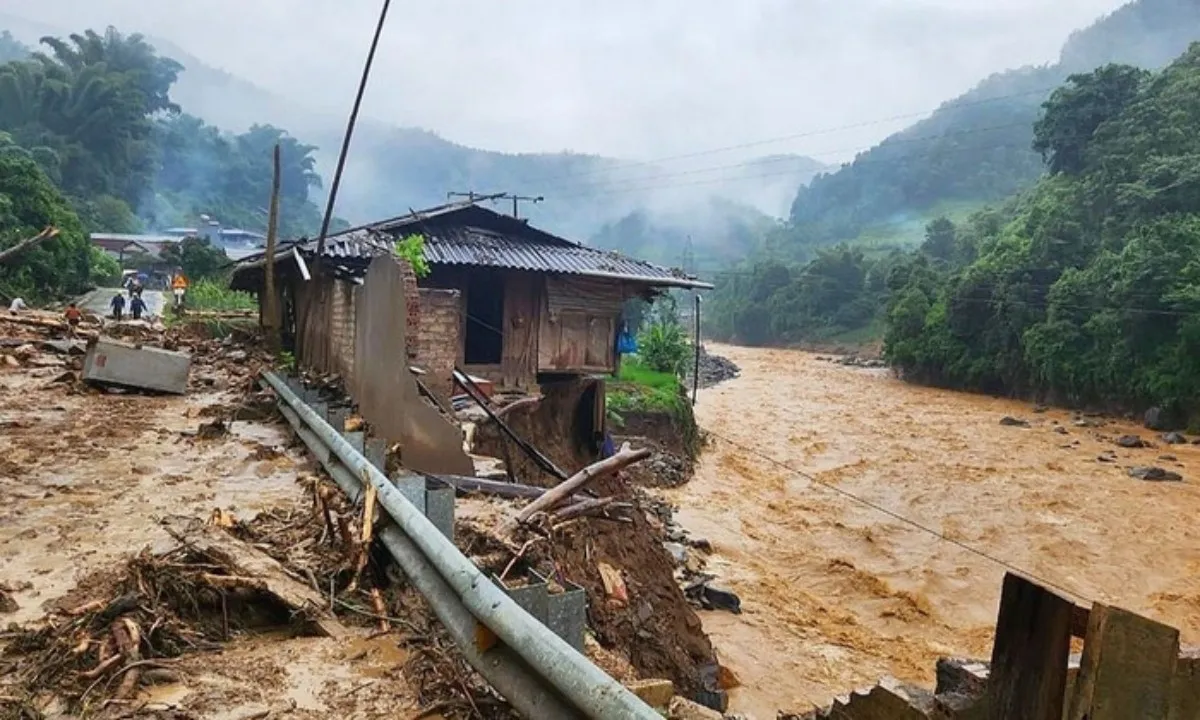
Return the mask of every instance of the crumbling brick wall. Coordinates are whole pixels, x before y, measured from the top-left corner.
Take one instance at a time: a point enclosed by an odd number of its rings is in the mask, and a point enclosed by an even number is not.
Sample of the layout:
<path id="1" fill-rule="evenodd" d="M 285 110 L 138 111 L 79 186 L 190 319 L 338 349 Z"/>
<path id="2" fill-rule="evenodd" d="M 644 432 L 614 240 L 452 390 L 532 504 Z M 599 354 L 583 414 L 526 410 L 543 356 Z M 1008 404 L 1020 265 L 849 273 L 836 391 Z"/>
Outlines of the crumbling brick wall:
<path id="1" fill-rule="evenodd" d="M 431 390 L 447 398 L 453 391 L 451 375 L 455 365 L 461 363 L 462 341 L 461 310 L 462 295 L 459 290 L 445 289 L 421 288 L 419 292 L 419 330 L 417 334 L 417 351 L 414 364 L 428 373 L 424 381 Z"/>

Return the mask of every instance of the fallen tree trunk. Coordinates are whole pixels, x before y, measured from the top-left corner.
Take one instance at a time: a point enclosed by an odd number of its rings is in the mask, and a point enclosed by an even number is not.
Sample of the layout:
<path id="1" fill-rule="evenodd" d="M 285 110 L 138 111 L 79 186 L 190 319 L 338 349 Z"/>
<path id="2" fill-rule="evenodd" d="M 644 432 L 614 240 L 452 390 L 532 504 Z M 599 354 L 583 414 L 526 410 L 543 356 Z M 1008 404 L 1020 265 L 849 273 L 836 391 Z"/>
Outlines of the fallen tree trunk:
<path id="1" fill-rule="evenodd" d="M 534 514 L 552 509 L 564 501 L 571 495 L 595 479 L 618 471 L 630 465 L 645 459 L 652 455 L 648 448 L 633 450 L 627 442 L 618 452 L 610 457 L 587 466 L 522 509 L 513 520 L 506 524 L 504 529 L 509 533 L 516 525 L 526 523 Z"/>
<path id="2" fill-rule="evenodd" d="M 166 531 L 180 543 L 200 553 L 222 567 L 228 574 L 222 579 L 211 578 L 213 586 L 229 588 L 236 587 L 252 588 L 269 594 L 288 607 L 293 613 L 306 615 L 321 634 L 336 638 L 343 637 L 346 631 L 336 619 L 327 615 L 328 601 L 316 590 L 291 578 L 278 562 L 260 550 L 236 538 L 217 527 L 171 518 L 163 524 Z"/>
<path id="3" fill-rule="evenodd" d="M 42 232 L 34 236 L 21 241 L 11 247 L 0 252 L 0 264 L 4 263 L 29 248 L 43 241 L 54 237 L 59 234 L 58 228 L 51 226 L 47 226 Z"/>

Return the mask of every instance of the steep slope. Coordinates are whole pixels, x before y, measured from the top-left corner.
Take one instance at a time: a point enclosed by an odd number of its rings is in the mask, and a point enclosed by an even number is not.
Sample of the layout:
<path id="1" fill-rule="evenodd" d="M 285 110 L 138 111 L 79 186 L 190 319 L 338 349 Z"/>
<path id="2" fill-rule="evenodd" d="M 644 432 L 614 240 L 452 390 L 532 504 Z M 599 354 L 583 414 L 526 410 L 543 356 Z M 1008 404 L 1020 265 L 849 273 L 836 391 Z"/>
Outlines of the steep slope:
<path id="1" fill-rule="evenodd" d="M 822 244 L 852 239 L 868 228 L 946 201 L 989 201 L 999 199 L 1032 182 L 1041 172 L 1040 158 L 1030 149 L 1033 126 L 1042 103 L 1069 74 L 1088 71 L 1105 63 L 1128 63 L 1150 68 L 1161 68 L 1182 52 L 1191 40 L 1200 39 L 1200 5 L 1192 0 L 1137 0 L 1069 37 L 1056 65 L 1021 68 L 989 77 L 971 91 L 939 108 L 932 116 L 892 136 L 836 172 L 819 177 L 798 192 L 790 216 L 803 243 Z"/>

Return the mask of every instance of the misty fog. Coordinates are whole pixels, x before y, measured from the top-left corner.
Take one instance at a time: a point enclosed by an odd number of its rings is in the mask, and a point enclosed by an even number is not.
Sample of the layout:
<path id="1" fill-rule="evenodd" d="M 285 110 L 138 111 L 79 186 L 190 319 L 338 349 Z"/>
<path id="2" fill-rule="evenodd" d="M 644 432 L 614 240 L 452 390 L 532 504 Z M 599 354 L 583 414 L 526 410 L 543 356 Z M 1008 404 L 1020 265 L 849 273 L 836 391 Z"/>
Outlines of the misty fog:
<path id="1" fill-rule="evenodd" d="M 963 91 L 991 72 L 1026 64 L 1053 61 L 1068 33 L 1122 4 L 1122 0 L 754 0 L 738 2 L 530 0 L 503 4 L 462 0 L 394 4 L 364 113 L 389 124 L 428 128 L 460 144 L 506 152 L 570 150 L 618 157 L 653 158 L 926 111 Z M 263 87 L 290 104 L 341 114 L 348 108 L 379 4 L 378 0 L 300 0 L 149 2 L 141 0 L 3 0 L 0 12 L 29 22 L 5 19 L 19 37 L 109 25 L 166 40 L 206 63 Z M 826 163 L 839 161 L 911 121 L 897 121 L 756 148 L 752 155 L 786 152 L 810 155 Z M 209 106 L 184 108 L 217 124 L 254 115 L 255 108 L 229 109 Z M 286 116 L 267 119 L 288 126 Z"/>

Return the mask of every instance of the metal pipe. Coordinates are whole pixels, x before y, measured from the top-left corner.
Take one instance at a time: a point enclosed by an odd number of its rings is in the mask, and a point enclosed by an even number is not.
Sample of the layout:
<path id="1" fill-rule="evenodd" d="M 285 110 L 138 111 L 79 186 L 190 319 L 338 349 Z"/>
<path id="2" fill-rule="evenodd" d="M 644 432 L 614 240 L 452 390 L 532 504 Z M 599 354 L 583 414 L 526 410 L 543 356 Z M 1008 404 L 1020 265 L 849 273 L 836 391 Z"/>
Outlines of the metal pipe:
<path id="1" fill-rule="evenodd" d="M 661 720 L 661 715 L 534 618 L 494 584 L 465 556 L 376 468 L 327 423 L 297 397 L 277 375 L 266 371 L 264 378 L 293 411 L 333 453 L 353 476 L 368 481 L 375 487 L 380 504 L 455 592 L 469 612 L 526 661 L 536 673 L 547 680 L 587 717 L 598 719 L 615 718 Z"/>
<path id="2" fill-rule="evenodd" d="M 405 574 L 428 603 L 447 630 L 466 660 L 523 716 L 532 720 L 571 720 L 583 717 L 543 682 L 521 657 L 502 643 L 481 652 L 475 643 L 476 620 L 453 591 L 407 537 L 393 524 L 379 530 L 379 537 Z M 278 408 L 302 440 L 316 456 L 330 458 L 322 463 L 337 484 L 352 501 L 356 502 L 363 486 L 337 459 L 331 456 L 318 435 L 310 430 L 291 408 L 281 404 Z"/>

